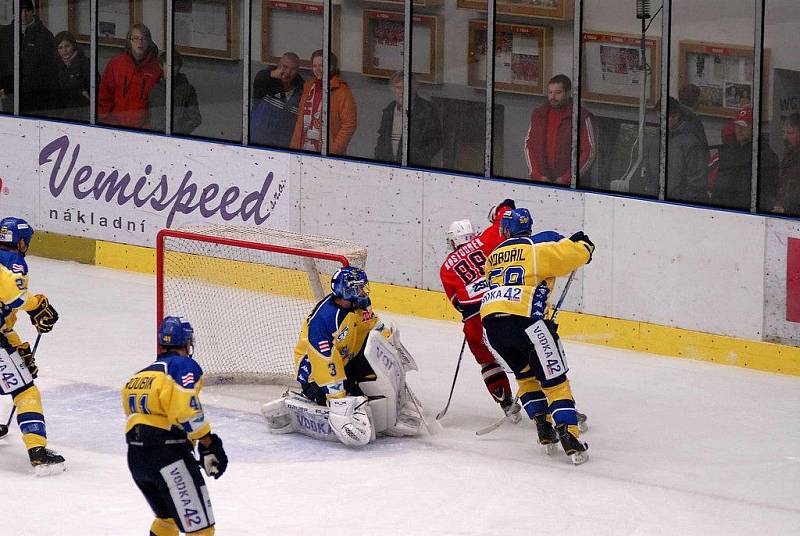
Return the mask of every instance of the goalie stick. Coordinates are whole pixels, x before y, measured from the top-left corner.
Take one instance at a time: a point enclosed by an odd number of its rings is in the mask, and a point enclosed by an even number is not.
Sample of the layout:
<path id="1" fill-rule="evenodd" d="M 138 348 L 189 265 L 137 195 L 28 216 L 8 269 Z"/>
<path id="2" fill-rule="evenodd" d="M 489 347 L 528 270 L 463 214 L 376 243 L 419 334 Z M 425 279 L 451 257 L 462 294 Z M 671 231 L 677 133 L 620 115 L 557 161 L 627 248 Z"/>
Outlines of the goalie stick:
<path id="1" fill-rule="evenodd" d="M 461 350 L 457 362 L 457 364 L 454 375 L 446 405 L 436 416 L 436 420 L 439 420 L 443 418 L 448 410 L 453 395 L 454 389 L 458 375 L 466 344 L 466 334 L 463 340 Z"/>
<path id="2" fill-rule="evenodd" d="M 0 424 L 0 438 L 4 438 L 8 434 L 10 425 L 14 415 L 16 411 L 16 406 L 12 404 L 12 409 L 7 419 L 5 424 Z M 38 333 L 37 337 L 35 341 L 33 349 L 31 353 L 31 360 L 35 359 L 36 352 L 41 338 L 42 333 Z"/>
<path id="3" fill-rule="evenodd" d="M 558 301 L 554 307 L 550 319 L 550 321 L 554 322 L 561 307 L 573 280 L 576 272 L 574 271 L 570 273 L 564 288 Z M 497 429 L 508 420 L 508 416 L 504 415 L 503 417 L 483 428 L 476 431 L 476 435 L 481 436 L 488 434 Z M 519 396 L 517 395 L 514 399 L 515 404 L 519 401 Z"/>

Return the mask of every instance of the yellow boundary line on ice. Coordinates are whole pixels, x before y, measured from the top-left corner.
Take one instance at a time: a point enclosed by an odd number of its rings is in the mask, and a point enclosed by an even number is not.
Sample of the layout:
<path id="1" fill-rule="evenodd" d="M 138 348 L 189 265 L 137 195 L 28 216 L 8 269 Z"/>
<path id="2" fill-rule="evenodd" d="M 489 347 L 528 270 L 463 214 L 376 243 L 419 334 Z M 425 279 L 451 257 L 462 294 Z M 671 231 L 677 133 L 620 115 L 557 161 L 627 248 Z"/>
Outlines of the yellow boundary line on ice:
<path id="1" fill-rule="evenodd" d="M 800 348 L 772 343 L 740 339 L 634 321 L 615 319 L 565 311 L 559 317 L 560 333 L 565 339 L 668 356 L 673 356 L 800 376 Z M 33 242 L 32 254 L 53 258 L 75 260 L 104 267 L 153 274 L 155 270 L 155 250 L 151 248 L 42 233 L 44 237 L 41 241 L 37 232 L 37 240 Z M 458 316 L 443 293 L 387 284 L 371 283 L 373 301 L 386 311 L 432 319 L 458 321 Z M 235 285 L 258 289 L 256 282 Z M 92 242 L 94 252 L 85 241 Z"/>

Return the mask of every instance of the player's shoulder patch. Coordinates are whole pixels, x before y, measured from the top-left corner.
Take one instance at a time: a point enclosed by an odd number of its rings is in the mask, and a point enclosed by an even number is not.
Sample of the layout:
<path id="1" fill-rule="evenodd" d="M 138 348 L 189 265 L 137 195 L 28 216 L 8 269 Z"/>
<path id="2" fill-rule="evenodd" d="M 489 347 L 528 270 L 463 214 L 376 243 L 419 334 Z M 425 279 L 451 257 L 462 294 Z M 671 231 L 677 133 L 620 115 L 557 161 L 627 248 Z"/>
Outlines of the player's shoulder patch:
<path id="1" fill-rule="evenodd" d="M 7 269 L 16 274 L 26 275 L 28 272 L 28 266 L 23 256 L 19 253 L 15 251 L 0 250 L 0 265 L 5 266 Z"/>
<path id="2" fill-rule="evenodd" d="M 189 389 L 194 388 L 195 384 L 199 381 L 203 373 L 201 367 L 194 359 L 189 357 L 177 356 L 168 360 L 168 373 L 175 382 L 182 387 Z"/>

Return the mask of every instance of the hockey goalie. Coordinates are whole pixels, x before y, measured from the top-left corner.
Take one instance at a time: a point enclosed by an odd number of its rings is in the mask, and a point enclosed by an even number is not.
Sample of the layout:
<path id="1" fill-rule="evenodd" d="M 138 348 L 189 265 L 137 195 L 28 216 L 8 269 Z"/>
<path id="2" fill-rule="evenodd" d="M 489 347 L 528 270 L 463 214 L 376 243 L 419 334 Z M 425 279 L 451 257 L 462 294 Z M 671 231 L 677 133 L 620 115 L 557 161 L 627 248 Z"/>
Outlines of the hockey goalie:
<path id="1" fill-rule="evenodd" d="M 300 393 L 289 391 L 280 398 L 262 405 L 262 413 L 272 434 L 298 432 L 317 439 L 339 441 L 348 446 L 363 446 L 374 440 L 377 434 L 396 436 L 412 436 L 418 434 L 424 421 L 419 403 L 405 382 L 406 371 L 417 370 L 415 361 L 400 341 L 398 330 L 384 324 L 372 310 L 366 273 L 356 267 L 342 267 L 331 277 L 331 292 L 315 306 L 304 322 L 294 354 L 297 381 L 301 389 Z"/>

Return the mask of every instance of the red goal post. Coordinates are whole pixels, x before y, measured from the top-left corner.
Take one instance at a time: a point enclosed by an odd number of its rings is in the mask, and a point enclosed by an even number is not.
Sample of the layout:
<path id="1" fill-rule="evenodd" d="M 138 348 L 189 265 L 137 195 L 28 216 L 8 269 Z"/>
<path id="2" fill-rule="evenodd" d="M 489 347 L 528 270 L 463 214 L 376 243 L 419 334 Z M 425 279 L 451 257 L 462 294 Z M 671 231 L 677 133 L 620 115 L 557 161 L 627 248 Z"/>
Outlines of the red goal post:
<path id="1" fill-rule="evenodd" d="M 293 352 L 303 321 L 317 302 L 329 292 L 330 277 L 339 267 L 352 265 L 364 268 L 366 261 L 366 247 L 352 242 L 324 237 L 253 227 L 207 225 L 161 230 L 156 238 L 157 322 L 170 315 L 179 315 L 192 323 L 195 331 L 195 356 L 211 383 L 292 383 L 295 374 Z"/>

